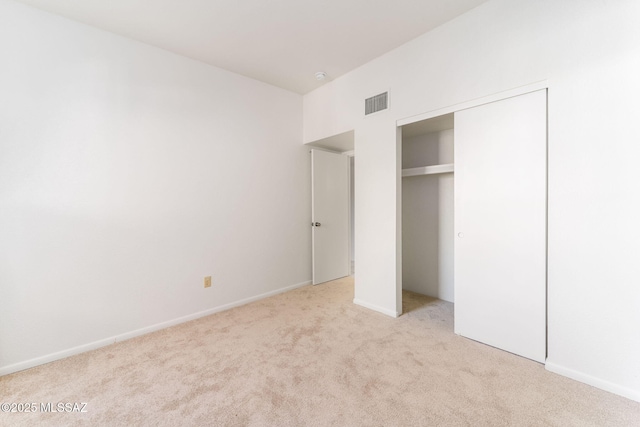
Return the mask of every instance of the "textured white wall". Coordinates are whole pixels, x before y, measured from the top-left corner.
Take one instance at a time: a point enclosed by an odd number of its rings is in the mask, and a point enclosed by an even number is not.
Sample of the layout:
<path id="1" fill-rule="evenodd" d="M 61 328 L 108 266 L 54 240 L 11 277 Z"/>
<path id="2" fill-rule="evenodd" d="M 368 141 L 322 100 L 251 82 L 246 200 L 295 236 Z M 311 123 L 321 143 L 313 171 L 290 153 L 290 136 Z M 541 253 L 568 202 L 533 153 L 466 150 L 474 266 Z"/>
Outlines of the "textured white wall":
<path id="1" fill-rule="evenodd" d="M 0 373 L 9 372 L 135 333 L 140 330 L 306 282 L 310 279 L 310 197 L 308 150 L 302 146 L 302 96 L 12 2 L 0 0 L 0 225 Z M 213 288 L 203 289 L 203 276 L 213 275 Z"/>
<path id="2" fill-rule="evenodd" d="M 396 143 L 394 121 L 546 79 L 549 86 L 548 355 L 547 368 L 640 401 L 640 296 L 638 255 L 640 204 L 640 169 L 636 164 L 640 154 L 640 125 L 637 95 L 640 91 L 640 25 L 640 2 L 629 0 L 606 2 L 598 0 L 535 1 L 523 0 L 493 0 L 320 88 L 304 97 L 305 141 L 311 141 L 355 128 L 356 174 L 356 248 L 358 264 L 355 293 L 359 302 L 387 313 L 397 310 L 401 245 L 398 214 L 392 207 L 398 203 Z M 390 110 L 363 118 L 363 99 L 390 88 Z"/>

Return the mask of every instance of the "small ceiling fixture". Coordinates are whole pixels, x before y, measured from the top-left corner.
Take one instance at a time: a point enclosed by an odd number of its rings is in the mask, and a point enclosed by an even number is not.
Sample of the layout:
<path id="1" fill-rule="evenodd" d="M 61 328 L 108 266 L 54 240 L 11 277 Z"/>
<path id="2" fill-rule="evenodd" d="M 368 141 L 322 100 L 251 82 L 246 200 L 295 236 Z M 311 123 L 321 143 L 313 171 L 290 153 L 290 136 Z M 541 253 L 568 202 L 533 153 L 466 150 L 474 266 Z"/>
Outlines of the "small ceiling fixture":
<path id="1" fill-rule="evenodd" d="M 325 80 L 326 76 L 327 76 L 325 72 L 321 71 L 319 71 L 315 73 L 316 80 L 317 79 L 319 81 Z"/>

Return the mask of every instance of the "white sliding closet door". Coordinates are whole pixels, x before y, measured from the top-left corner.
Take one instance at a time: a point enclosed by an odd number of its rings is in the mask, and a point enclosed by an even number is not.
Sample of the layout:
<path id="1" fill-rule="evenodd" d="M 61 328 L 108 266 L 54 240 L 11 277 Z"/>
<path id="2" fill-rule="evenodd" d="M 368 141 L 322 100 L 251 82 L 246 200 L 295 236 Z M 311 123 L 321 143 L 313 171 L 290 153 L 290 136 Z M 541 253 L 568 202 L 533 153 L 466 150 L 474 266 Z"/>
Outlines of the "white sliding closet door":
<path id="1" fill-rule="evenodd" d="M 543 363 L 546 357 L 546 158 L 547 154 L 546 133 L 546 89 L 457 112 L 455 118 L 455 329 L 458 334 Z"/>

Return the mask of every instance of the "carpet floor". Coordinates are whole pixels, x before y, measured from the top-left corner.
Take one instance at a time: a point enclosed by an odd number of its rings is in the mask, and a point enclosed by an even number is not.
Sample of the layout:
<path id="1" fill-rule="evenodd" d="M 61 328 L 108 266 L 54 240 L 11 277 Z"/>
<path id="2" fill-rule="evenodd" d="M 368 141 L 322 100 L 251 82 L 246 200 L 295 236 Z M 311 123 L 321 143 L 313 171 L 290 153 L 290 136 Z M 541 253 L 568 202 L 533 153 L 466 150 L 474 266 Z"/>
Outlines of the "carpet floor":
<path id="1" fill-rule="evenodd" d="M 314 286 L 309 286 L 123 342 L 0 378 L 0 401 L 23 403 L 86 403 L 85 412 L 31 413 L 0 413 L 0 426 L 70 425 L 143 426 L 578 426 L 640 426 L 640 404 L 546 371 L 542 365 L 453 334 L 453 304 L 408 292 L 404 292 L 404 314 L 396 320 L 353 304 L 353 278 L 348 278 Z"/>

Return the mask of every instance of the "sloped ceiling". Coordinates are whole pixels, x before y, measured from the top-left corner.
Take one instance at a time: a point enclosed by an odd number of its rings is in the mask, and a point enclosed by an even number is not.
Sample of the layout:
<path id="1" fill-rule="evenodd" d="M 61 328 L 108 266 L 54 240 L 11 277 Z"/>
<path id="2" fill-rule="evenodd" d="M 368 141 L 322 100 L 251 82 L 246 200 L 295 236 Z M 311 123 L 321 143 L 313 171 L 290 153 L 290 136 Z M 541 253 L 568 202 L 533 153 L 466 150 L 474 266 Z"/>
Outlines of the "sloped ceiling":
<path id="1" fill-rule="evenodd" d="M 329 79 L 338 77 L 477 6 L 487 0 L 324 0 L 320 1 L 298 0 L 19 0 L 22 2 L 50 12 L 152 45 L 292 91 L 304 94 L 323 84 L 315 79 L 314 72 L 325 71 Z"/>

